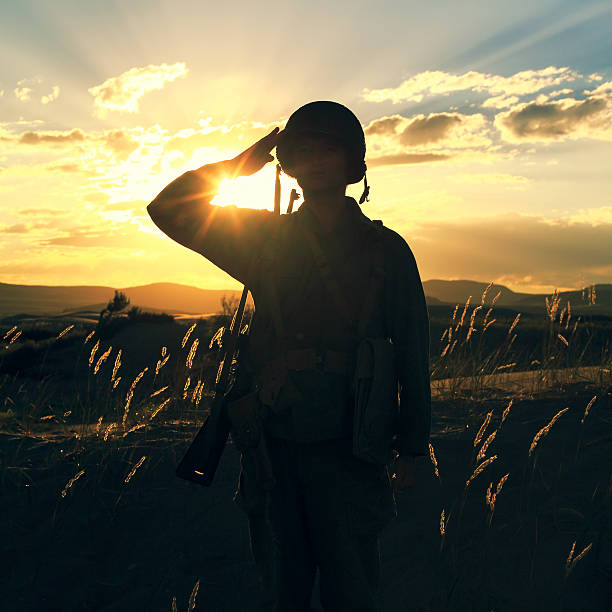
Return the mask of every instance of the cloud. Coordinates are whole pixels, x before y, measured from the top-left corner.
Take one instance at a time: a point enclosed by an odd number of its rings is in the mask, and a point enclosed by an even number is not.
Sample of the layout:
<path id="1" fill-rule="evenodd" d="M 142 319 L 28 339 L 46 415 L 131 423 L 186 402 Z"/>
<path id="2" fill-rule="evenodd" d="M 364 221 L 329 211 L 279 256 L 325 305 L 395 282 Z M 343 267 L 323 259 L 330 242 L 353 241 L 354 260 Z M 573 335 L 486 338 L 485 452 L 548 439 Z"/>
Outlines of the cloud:
<path id="1" fill-rule="evenodd" d="M 491 125 L 483 115 L 477 113 L 470 115 L 455 113 L 434 113 L 427 115 L 420 114 L 409 117 L 395 115 L 377 118 L 365 126 L 365 131 L 369 156 L 368 163 L 373 167 L 382 165 L 418 163 L 447 160 L 460 154 L 465 155 L 477 153 L 484 154 L 492 144 L 490 135 Z"/>
<path id="2" fill-rule="evenodd" d="M 434 154 L 430 153 L 426 154 L 418 154 L 401 153 L 393 155 L 386 155 L 368 158 L 366 160 L 368 168 L 392 165 L 413 164 L 450 160 L 451 155 L 443 154 Z"/>
<path id="3" fill-rule="evenodd" d="M 508 186 L 521 188 L 531 181 L 530 179 L 524 176 L 499 173 L 465 173 L 463 174 L 458 174 L 451 177 L 455 180 L 462 183 L 489 184 L 504 184 Z"/>
<path id="4" fill-rule="evenodd" d="M 42 240 L 38 244 L 43 247 L 54 246 L 87 247 L 98 247 L 118 249 L 133 249 L 135 245 L 135 239 L 139 236 L 133 232 L 123 228 L 110 228 L 103 230 L 97 228 L 79 227 L 75 227 L 65 230 L 66 235 Z"/>
<path id="5" fill-rule="evenodd" d="M 48 144 L 53 145 L 67 145 L 75 143 L 80 143 L 86 141 L 86 134 L 81 130 L 76 128 L 69 131 L 27 131 L 22 133 L 17 137 L 17 141 L 21 144 L 30 145 Z"/>
<path id="6" fill-rule="evenodd" d="M 30 100 L 32 92 L 32 88 L 26 87 L 18 87 L 13 90 L 16 98 L 22 102 L 26 102 Z"/>
<path id="7" fill-rule="evenodd" d="M 29 225 L 22 223 L 18 223 L 20 224 L 16 224 L 9 226 L 4 227 L 0 230 L 2 233 L 6 233 L 21 234 L 28 233 L 29 229 Z"/>
<path id="8" fill-rule="evenodd" d="M 139 143 L 128 135 L 124 130 L 118 129 L 105 132 L 104 139 L 107 146 L 114 152 L 122 157 L 126 157 L 128 156 L 139 147 Z"/>
<path id="9" fill-rule="evenodd" d="M 170 65 L 164 63 L 160 65 L 149 65 L 145 67 L 131 69 L 116 77 L 111 77 L 101 84 L 87 89 L 94 98 L 94 103 L 97 113 L 102 115 L 109 111 L 134 112 L 138 110 L 140 99 L 148 92 L 162 89 L 165 84 L 187 74 L 187 68 L 185 63 L 177 63 Z"/>
<path id="10" fill-rule="evenodd" d="M 37 215 L 35 216 L 44 215 L 50 215 L 55 216 L 68 214 L 65 210 L 61 210 L 53 209 L 40 207 L 42 208 L 29 208 L 18 210 L 18 214 L 26 216 Z"/>
<path id="11" fill-rule="evenodd" d="M 452 114 L 441 113 L 424 117 L 420 117 L 411 121 L 401 134 L 399 138 L 401 144 L 410 146 L 426 144 L 433 142 L 437 142 L 444 139 L 449 135 L 453 128 L 461 124 L 462 118 L 456 114 Z"/>
<path id="12" fill-rule="evenodd" d="M 443 221 L 421 222 L 406 239 L 414 249 L 423 278 L 467 278 L 484 281 L 504 279 L 524 288 L 528 285 L 553 288 L 578 286 L 582 282 L 609 282 L 612 274 L 612 222 L 602 220 L 597 224 L 572 218 L 552 219 L 546 217 L 508 214 L 492 217 L 467 219 L 460 221 Z"/>
<path id="13" fill-rule="evenodd" d="M 466 90 L 472 90 L 478 92 L 486 92 L 495 96 L 517 96 L 535 93 L 546 88 L 583 77 L 568 67 L 559 67 L 550 66 L 544 69 L 522 71 L 507 77 L 473 71 L 458 75 L 442 71 L 428 71 L 422 72 L 404 81 L 398 86 L 394 88 L 378 89 L 364 89 L 362 95 L 365 100 L 373 102 L 383 102 L 388 100 L 395 104 L 402 102 L 421 102 L 426 95 L 447 95 L 451 93 Z"/>
<path id="14" fill-rule="evenodd" d="M 504 94 L 492 97 L 485 100 L 482 104 L 483 107 L 488 108 L 493 108 L 497 109 L 506 108 L 511 106 L 519 102 L 519 98 L 516 96 L 507 96 Z"/>
<path id="15" fill-rule="evenodd" d="M 396 134 L 398 126 L 405 122 L 405 118 L 399 115 L 395 115 L 373 120 L 365 129 L 366 136 L 383 135 Z"/>
<path id="16" fill-rule="evenodd" d="M 539 103 L 535 102 L 521 104 L 496 116 L 495 123 L 503 138 L 510 142 L 554 141 L 587 137 L 608 140 L 612 140 L 612 96 L 608 97 L 590 97 L 584 100 L 566 99 L 560 101 Z"/>
<path id="17" fill-rule="evenodd" d="M 60 91 L 60 90 L 59 86 L 53 86 L 52 89 L 51 93 L 50 93 L 41 97 L 41 103 L 46 105 L 47 104 L 52 102 L 58 98 Z"/>

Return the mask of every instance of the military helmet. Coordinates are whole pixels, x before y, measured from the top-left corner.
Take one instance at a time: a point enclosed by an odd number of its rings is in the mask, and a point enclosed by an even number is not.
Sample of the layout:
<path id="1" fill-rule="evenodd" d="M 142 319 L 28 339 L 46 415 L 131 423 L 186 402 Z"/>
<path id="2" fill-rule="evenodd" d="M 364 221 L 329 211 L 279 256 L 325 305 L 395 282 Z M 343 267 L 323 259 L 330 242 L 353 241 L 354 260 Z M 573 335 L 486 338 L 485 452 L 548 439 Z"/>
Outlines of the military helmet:
<path id="1" fill-rule="evenodd" d="M 365 159 L 366 146 L 363 129 L 357 117 L 346 107 L 341 104 L 330 101 L 314 101 L 303 106 L 296 110 L 289 118 L 277 144 L 277 158 L 284 172 L 290 176 L 294 176 L 292 172 L 293 158 L 293 150 L 302 135 L 310 133 L 324 134 L 335 138 L 345 147 L 349 155 L 349 175 L 347 179 L 348 184 L 356 183 L 363 179 L 366 170 Z"/>

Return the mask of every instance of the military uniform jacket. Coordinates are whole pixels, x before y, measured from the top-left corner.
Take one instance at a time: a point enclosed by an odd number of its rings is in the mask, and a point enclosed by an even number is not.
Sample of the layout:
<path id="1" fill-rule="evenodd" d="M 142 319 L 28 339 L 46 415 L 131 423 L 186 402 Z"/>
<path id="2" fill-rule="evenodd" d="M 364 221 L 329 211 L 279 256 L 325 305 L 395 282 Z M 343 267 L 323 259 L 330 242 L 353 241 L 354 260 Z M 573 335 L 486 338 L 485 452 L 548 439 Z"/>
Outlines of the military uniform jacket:
<path id="1" fill-rule="evenodd" d="M 314 349 L 324 362 L 326 351 L 354 354 L 358 341 L 357 324 L 372 273 L 374 248 L 382 249 L 384 260 L 384 290 L 375 298 L 365 335 L 390 337 L 394 347 L 399 388 L 399 408 L 395 447 L 401 455 L 427 455 L 430 425 L 429 337 L 428 318 L 423 289 L 413 254 L 404 239 L 394 231 L 368 219 L 354 199 L 347 197 L 345 211 L 332 233 L 326 234 L 306 200 L 295 213 L 278 216 L 266 210 L 211 205 L 210 200 L 214 195 L 214 185 L 199 188 L 201 225 L 198 229 L 197 251 L 250 289 L 255 305 L 247 355 L 241 355 L 241 368 L 250 373 L 258 386 L 265 386 L 267 368 L 287 350 Z M 272 435 L 305 442 L 352 436 L 353 399 L 351 392 L 352 376 L 350 370 L 341 374 L 320 368 L 288 371 L 286 383 L 272 409 L 266 413 L 267 428 Z M 304 226 L 317 236 L 334 276 L 351 310 L 348 316 L 338 311 L 303 232 Z M 285 336 L 280 339 L 273 315 L 273 308 L 279 309 Z"/>

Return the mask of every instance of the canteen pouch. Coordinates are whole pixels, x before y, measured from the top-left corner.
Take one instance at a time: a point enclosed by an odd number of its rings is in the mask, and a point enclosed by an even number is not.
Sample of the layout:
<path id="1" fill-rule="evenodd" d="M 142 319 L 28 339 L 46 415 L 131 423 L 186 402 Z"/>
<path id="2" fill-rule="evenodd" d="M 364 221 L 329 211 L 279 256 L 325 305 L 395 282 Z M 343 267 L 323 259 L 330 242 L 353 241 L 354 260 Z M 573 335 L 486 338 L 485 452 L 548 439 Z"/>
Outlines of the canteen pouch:
<path id="1" fill-rule="evenodd" d="M 389 338 L 362 338 L 357 349 L 354 386 L 355 396 L 353 431 L 353 455 L 368 462 L 384 466 L 393 460 L 392 439 L 396 428 L 398 413 L 398 386 L 395 369 L 394 347 Z"/>
<path id="2" fill-rule="evenodd" d="M 226 403 L 225 410 L 231 426 L 232 438 L 241 452 L 249 457 L 255 466 L 257 484 L 265 490 L 271 490 L 275 485 L 275 479 L 267 449 L 265 437 L 259 415 L 260 407 L 259 395 L 257 391 L 253 391 L 247 394 Z"/>

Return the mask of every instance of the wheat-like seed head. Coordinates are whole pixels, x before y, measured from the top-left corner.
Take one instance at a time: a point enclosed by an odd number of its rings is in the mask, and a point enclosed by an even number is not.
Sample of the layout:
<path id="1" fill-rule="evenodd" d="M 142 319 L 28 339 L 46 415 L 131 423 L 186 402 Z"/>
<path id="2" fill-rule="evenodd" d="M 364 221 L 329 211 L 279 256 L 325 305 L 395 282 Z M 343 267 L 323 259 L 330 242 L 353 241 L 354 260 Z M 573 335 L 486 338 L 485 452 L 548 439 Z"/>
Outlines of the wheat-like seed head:
<path id="1" fill-rule="evenodd" d="M 92 365 L 95 357 L 95 355 L 98 349 L 100 344 L 99 340 L 98 339 L 91 351 L 89 359 L 89 368 Z"/>
<path id="2" fill-rule="evenodd" d="M 189 337 L 196 326 L 197 323 L 193 323 L 187 331 L 181 342 L 181 348 L 184 348 L 189 338 Z"/>
<path id="3" fill-rule="evenodd" d="M 194 586 L 189 599 L 188 608 L 188 612 L 193 612 L 194 609 L 195 611 L 196 600 L 199 588 L 200 582 L 199 578 Z"/>
<path id="4" fill-rule="evenodd" d="M 148 369 L 148 367 L 145 367 L 144 370 L 139 373 L 132 383 L 130 387 L 126 396 L 126 403 L 124 408 L 124 412 L 122 422 L 124 428 L 127 418 L 127 417 L 136 386 Z"/>
<path id="5" fill-rule="evenodd" d="M 151 393 L 150 397 L 154 397 L 160 394 L 167 389 L 168 389 L 168 386 L 165 386 L 155 391 L 152 393 Z"/>
<path id="6" fill-rule="evenodd" d="M 117 428 L 117 424 L 115 423 L 111 423 L 107 428 L 104 435 L 104 438 L 103 438 L 105 442 L 108 440 L 110 433 L 113 429 Z"/>
<path id="7" fill-rule="evenodd" d="M 92 338 L 95 333 L 95 329 L 88 334 L 83 343 L 83 344 L 87 344 L 88 341 Z"/>
<path id="8" fill-rule="evenodd" d="M 125 484 L 129 483 L 129 482 L 136 472 L 142 465 L 146 459 L 146 456 L 142 456 L 129 473 L 126 477 L 124 481 Z"/>
<path id="9" fill-rule="evenodd" d="M 429 442 L 429 451 L 430 459 L 434 467 L 434 471 L 437 478 L 440 479 L 440 474 L 439 474 L 437 458 L 436 458 L 433 445 Z"/>
<path id="10" fill-rule="evenodd" d="M 145 427 L 146 426 L 143 422 L 132 427 L 123 434 L 122 437 L 124 438 L 129 434 L 140 429 Z"/>
<path id="11" fill-rule="evenodd" d="M 113 346 L 110 346 L 98 359 L 94 369 L 94 374 L 95 376 L 98 372 L 100 367 L 106 360 L 112 351 Z"/>
<path id="12" fill-rule="evenodd" d="M 454 309 L 452 318 L 451 322 L 451 326 L 454 322 L 458 311 L 459 305 L 460 304 L 456 304 Z"/>
<path id="13" fill-rule="evenodd" d="M 569 346 L 569 343 L 565 337 L 560 333 L 557 334 L 559 340 L 567 347 Z"/>
<path id="14" fill-rule="evenodd" d="M 584 414 L 581 420 L 581 424 L 583 424 L 588 415 L 590 410 L 597 398 L 596 394 L 589 402 L 586 407 Z"/>
<path id="15" fill-rule="evenodd" d="M 504 423 L 508 415 L 513 404 L 513 399 L 511 399 L 506 407 L 503 412 L 502 417 L 500 424 L 500 425 Z"/>
<path id="16" fill-rule="evenodd" d="M 167 362 L 170 356 L 169 352 L 163 359 L 157 361 L 155 374 L 158 375 L 161 369 Z"/>
<path id="17" fill-rule="evenodd" d="M 515 318 L 507 334 L 509 336 L 511 335 L 514 329 L 518 323 L 521 315 L 521 313 L 518 313 Z"/>
<path id="18" fill-rule="evenodd" d="M 67 327 L 62 331 L 60 333 L 57 337 L 57 339 L 59 339 L 63 337 L 65 335 L 72 329 L 76 326 L 73 324 Z"/>
<path id="19" fill-rule="evenodd" d="M 455 329 L 455 331 L 462 327 L 467 309 L 469 306 L 472 296 L 469 296 L 464 306 L 460 320 L 458 324 Z"/>
<path id="20" fill-rule="evenodd" d="M 491 410 L 486 416 L 474 440 L 473 446 L 476 447 L 480 442 L 490 422 L 493 413 Z"/>
<path id="21" fill-rule="evenodd" d="M 6 341 L 9 336 L 16 330 L 18 326 L 14 325 L 3 337 L 3 341 Z"/>
<path id="22" fill-rule="evenodd" d="M 199 344 L 199 340 L 197 337 L 193 342 L 188 355 L 186 362 L 186 366 L 187 368 L 191 368 L 193 361 L 195 355 Z"/>
<path id="23" fill-rule="evenodd" d="M 84 475 L 85 471 L 83 468 L 82 470 L 78 472 L 75 476 L 70 479 L 64 488 L 61 493 L 61 498 L 65 498 L 69 490 L 73 485 L 76 481 Z"/>
<path id="24" fill-rule="evenodd" d="M 485 289 L 481 297 L 481 305 L 484 305 L 486 296 L 493 285 L 493 281 L 490 281 L 490 282 Z"/>
<path id="25" fill-rule="evenodd" d="M 474 471 L 466 483 L 467 488 L 475 478 L 489 465 L 497 459 L 497 455 L 493 455 L 481 463 Z"/>
<path id="26" fill-rule="evenodd" d="M 569 410 L 568 406 L 557 413 L 546 426 L 541 429 L 535 436 L 532 441 L 529 451 L 528 455 L 531 456 L 537 445 L 540 439 L 546 436 L 549 432 L 551 428 L 554 424 L 563 414 Z"/>
<path id="27" fill-rule="evenodd" d="M 119 349 L 115 359 L 114 365 L 111 377 L 111 382 L 115 380 L 116 375 L 121 365 L 121 359 L 122 349 Z"/>
<path id="28" fill-rule="evenodd" d="M 485 441 L 482 446 L 477 455 L 477 461 L 484 459 L 488 448 L 495 438 L 498 430 L 496 430 L 490 434 Z"/>
<path id="29" fill-rule="evenodd" d="M 444 536 L 446 531 L 445 511 L 443 507 L 441 512 L 440 521 L 440 532 L 441 536 Z"/>
<path id="30" fill-rule="evenodd" d="M 151 415 L 149 419 L 150 420 L 151 420 L 171 401 L 171 398 L 167 398 L 163 403 L 159 405 Z"/>
<path id="31" fill-rule="evenodd" d="M 9 346 L 17 340 L 22 334 L 22 330 L 19 330 L 11 337 L 8 343 L 8 347 Z"/>

